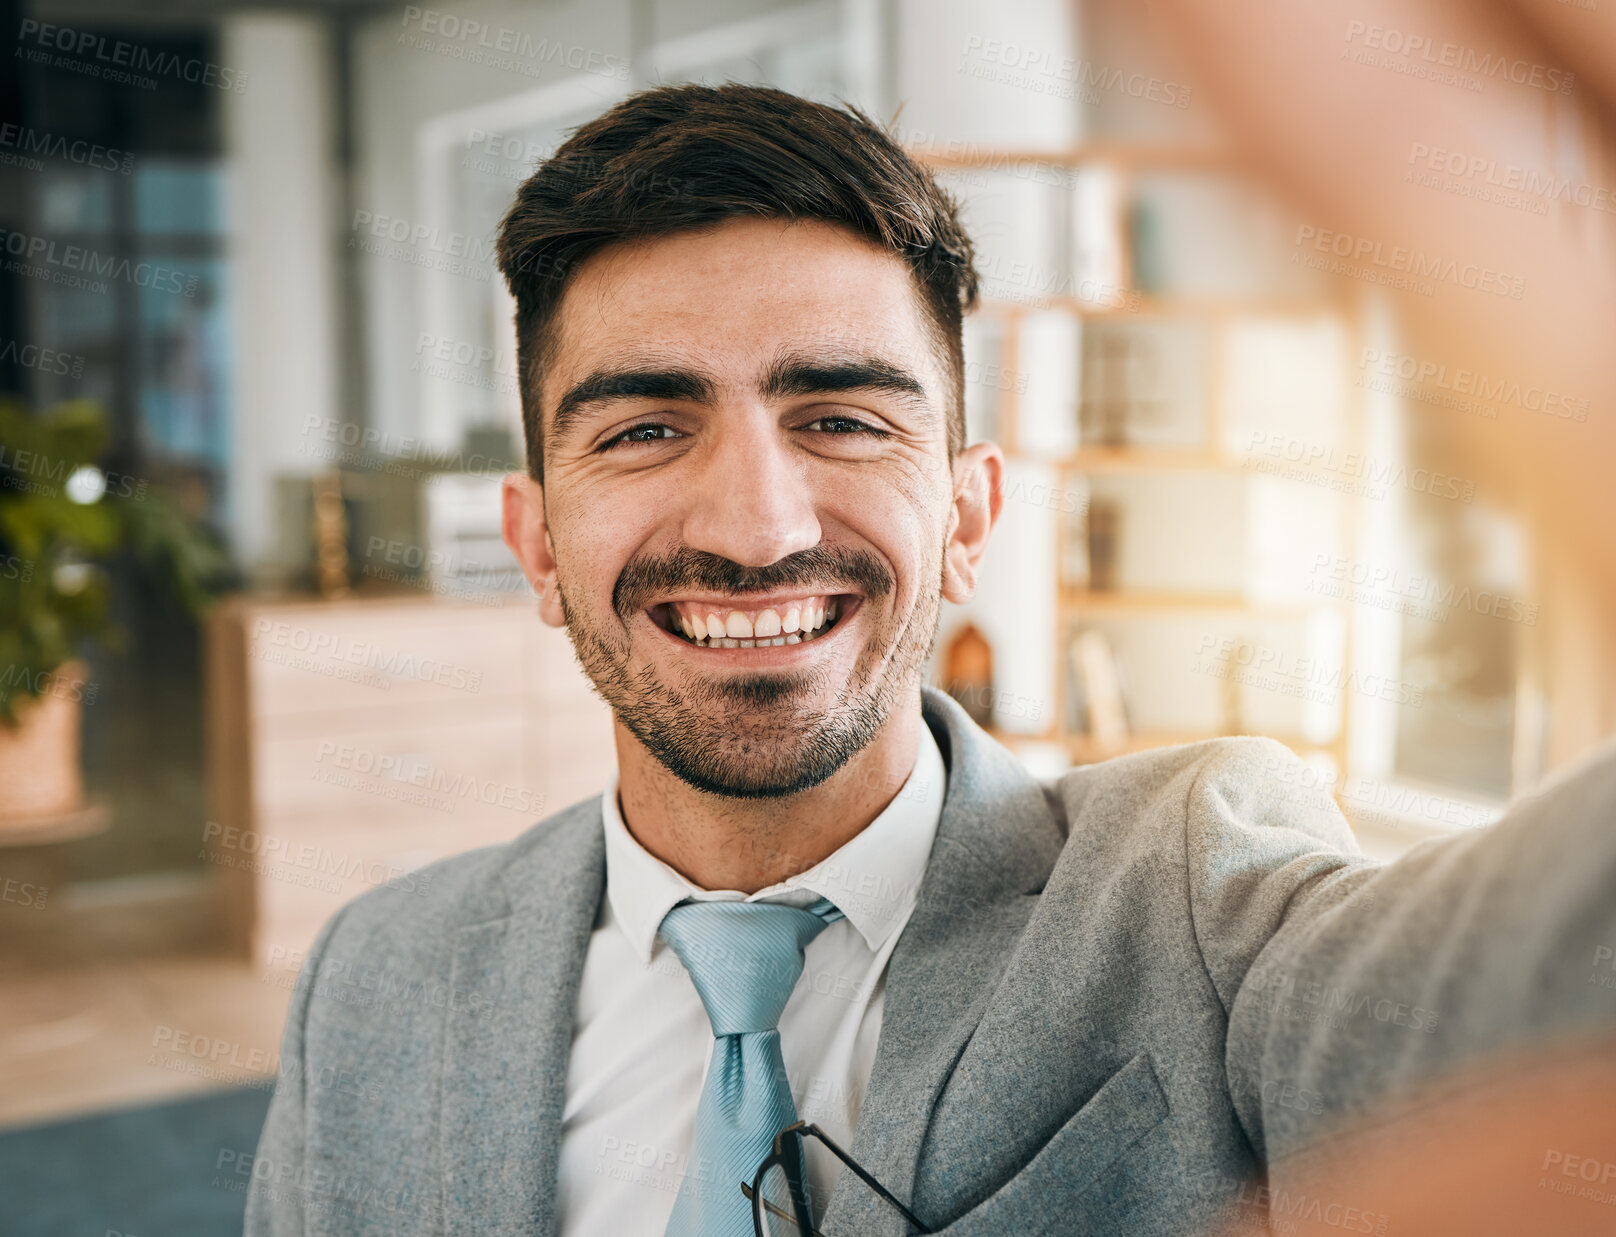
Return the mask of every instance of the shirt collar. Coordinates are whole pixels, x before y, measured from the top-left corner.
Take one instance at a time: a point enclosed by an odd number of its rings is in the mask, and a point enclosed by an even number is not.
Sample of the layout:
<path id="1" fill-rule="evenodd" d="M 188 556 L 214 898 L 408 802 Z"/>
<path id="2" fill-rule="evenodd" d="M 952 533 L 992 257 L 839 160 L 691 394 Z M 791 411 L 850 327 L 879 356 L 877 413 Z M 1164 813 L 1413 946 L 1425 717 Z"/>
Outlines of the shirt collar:
<path id="1" fill-rule="evenodd" d="M 898 793 L 871 823 L 815 867 L 747 896 L 735 890 L 704 891 L 644 848 L 625 827 L 618 806 L 619 773 L 614 767 L 601 797 L 607 869 L 607 896 L 612 914 L 642 962 L 649 965 L 661 920 L 681 900 L 780 901 L 805 906 L 822 897 L 830 899 L 875 952 L 906 923 L 915 902 L 939 823 L 946 787 L 947 769 L 929 726 L 922 721 L 915 765 Z"/>

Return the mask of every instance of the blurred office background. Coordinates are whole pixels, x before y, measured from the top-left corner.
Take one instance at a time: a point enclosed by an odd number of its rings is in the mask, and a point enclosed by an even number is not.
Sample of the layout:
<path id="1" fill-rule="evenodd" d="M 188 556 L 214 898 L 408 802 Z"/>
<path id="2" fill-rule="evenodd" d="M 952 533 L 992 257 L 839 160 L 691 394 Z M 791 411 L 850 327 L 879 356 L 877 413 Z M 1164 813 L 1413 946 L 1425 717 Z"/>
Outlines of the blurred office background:
<path id="1" fill-rule="evenodd" d="M 341 902 L 445 855 L 503 839 L 599 788 L 612 762 L 607 717 L 497 539 L 497 483 L 522 457 L 510 300 L 491 259 L 494 229 L 522 179 L 577 125 L 645 84 L 739 79 L 860 105 L 892 127 L 961 199 L 978 245 L 985 303 L 967 325 L 969 430 L 1007 450 L 1006 505 L 977 600 L 946 611 L 930 674 L 1038 772 L 1222 734 L 1271 734 L 1306 757 L 1296 811 L 1336 801 L 1376 855 L 1473 827 L 1616 730 L 1616 424 L 1610 414 L 1616 26 L 1607 12 L 1550 2 L 1273 6 L 1112 0 L 729 0 L 415 4 L 53 1 L 7 5 L 0 146 L 0 601 L 0 892 L 0 1186 L 7 1232 L 234 1232 L 301 951 Z"/>

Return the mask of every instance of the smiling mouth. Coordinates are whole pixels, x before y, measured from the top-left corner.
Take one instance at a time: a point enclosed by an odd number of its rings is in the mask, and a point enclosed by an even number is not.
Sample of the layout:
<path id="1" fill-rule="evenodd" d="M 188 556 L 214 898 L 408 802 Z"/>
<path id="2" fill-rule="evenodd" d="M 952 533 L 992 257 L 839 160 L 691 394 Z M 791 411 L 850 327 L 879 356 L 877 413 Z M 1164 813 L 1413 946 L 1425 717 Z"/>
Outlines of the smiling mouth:
<path id="1" fill-rule="evenodd" d="M 776 647 L 813 642 L 823 637 L 858 606 L 858 596 L 845 594 L 804 597 L 770 607 L 743 609 L 720 603 L 674 601 L 651 606 L 648 612 L 657 625 L 684 642 L 697 647 L 739 649 Z"/>

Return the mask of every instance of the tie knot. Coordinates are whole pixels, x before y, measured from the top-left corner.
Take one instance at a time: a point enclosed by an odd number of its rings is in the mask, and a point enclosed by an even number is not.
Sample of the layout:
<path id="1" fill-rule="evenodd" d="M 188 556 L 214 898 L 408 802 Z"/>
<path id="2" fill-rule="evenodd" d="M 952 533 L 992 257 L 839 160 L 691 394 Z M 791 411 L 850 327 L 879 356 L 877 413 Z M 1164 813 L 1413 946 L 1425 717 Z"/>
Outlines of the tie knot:
<path id="1" fill-rule="evenodd" d="M 831 922 L 843 915 L 824 898 L 805 909 L 776 903 L 756 902 L 688 902 L 670 909 L 658 930 L 686 967 L 701 998 L 715 1036 L 774 1030 L 803 968 L 805 947 Z"/>

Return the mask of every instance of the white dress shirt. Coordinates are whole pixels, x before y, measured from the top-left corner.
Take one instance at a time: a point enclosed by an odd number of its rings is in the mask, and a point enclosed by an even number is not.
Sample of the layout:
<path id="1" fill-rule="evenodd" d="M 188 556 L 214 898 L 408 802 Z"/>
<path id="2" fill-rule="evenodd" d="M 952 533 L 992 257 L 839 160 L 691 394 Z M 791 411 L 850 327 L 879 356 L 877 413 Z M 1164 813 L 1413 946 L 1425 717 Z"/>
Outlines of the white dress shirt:
<path id="1" fill-rule="evenodd" d="M 805 907 L 822 896 L 833 901 L 846 917 L 830 924 L 807 946 L 805 968 L 779 1020 L 782 1053 L 800 1118 L 816 1124 L 848 1151 L 880 1034 L 886 964 L 915 903 L 939 821 L 946 787 L 946 767 L 929 728 L 922 722 L 915 766 L 894 799 L 867 827 L 814 868 L 752 894 L 701 890 L 640 846 L 621 821 L 615 771 L 602 794 L 607 872 L 606 895 L 587 948 L 566 1083 L 559 1165 L 561 1237 L 663 1237 L 692 1148 L 696 1112 L 714 1042 L 708 1016 L 681 961 L 656 934 L 665 913 L 682 900 L 777 901 Z M 842 1165 L 813 1140 L 807 1140 L 807 1168 L 814 1197 L 825 1200 Z"/>

